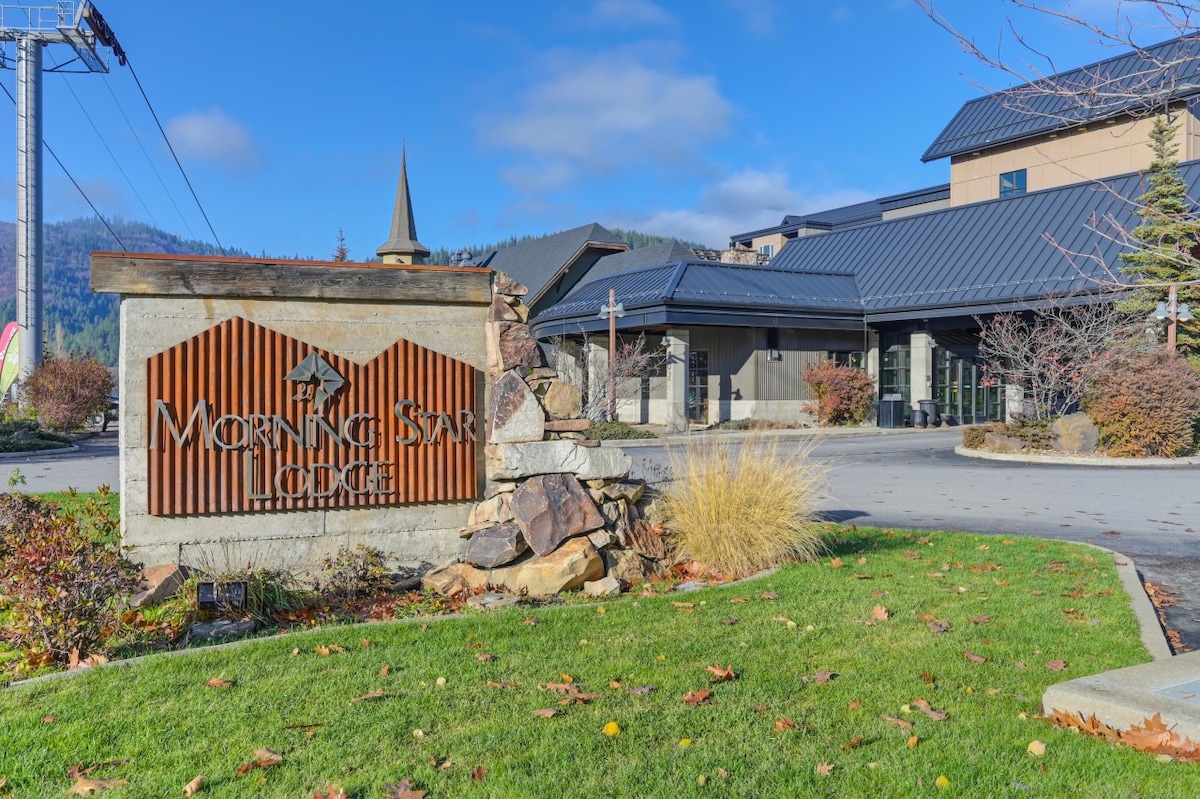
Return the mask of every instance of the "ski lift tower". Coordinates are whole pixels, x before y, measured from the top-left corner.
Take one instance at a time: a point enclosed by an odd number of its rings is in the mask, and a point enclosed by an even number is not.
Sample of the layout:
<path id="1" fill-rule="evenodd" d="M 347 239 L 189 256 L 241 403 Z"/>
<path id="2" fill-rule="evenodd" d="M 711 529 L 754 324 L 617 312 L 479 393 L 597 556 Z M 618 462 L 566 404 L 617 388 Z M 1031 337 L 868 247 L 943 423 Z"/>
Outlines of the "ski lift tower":
<path id="1" fill-rule="evenodd" d="M 42 211 L 42 47 L 63 43 L 73 49 L 76 57 L 51 70 L 65 72 L 109 72 L 108 62 L 97 52 L 97 44 L 110 48 L 123 66 L 126 62 L 125 54 L 108 25 L 90 0 L 60 0 L 53 5 L 41 6 L 0 5 L 0 68 L 11 68 L 7 42 L 16 42 L 17 200 L 16 245 L 17 253 L 17 319 L 19 331 L 20 377 L 25 377 L 41 362 L 43 342 L 42 283 L 43 268 Z"/>

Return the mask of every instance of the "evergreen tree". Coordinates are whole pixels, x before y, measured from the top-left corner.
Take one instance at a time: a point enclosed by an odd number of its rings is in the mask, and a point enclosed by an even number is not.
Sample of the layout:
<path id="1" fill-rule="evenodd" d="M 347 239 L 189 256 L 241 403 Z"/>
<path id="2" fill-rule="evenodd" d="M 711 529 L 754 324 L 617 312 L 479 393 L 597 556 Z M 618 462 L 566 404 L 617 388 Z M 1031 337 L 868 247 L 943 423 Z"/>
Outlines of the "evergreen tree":
<path id="1" fill-rule="evenodd" d="M 339 228 L 337 240 L 337 245 L 331 257 L 332 262 L 347 262 L 349 259 L 349 249 L 346 245 L 343 228 Z"/>
<path id="2" fill-rule="evenodd" d="M 1141 246 L 1137 250 L 1122 254 L 1122 273 L 1131 278 L 1136 287 L 1120 306 L 1122 310 L 1148 314 L 1157 307 L 1158 302 L 1166 299 L 1169 285 L 1177 284 L 1179 301 L 1200 309 L 1200 285 L 1187 283 L 1200 279 L 1200 222 L 1187 195 L 1187 186 L 1179 173 L 1178 146 L 1173 140 L 1181 125 L 1169 123 L 1162 114 L 1154 119 L 1149 145 L 1153 153 L 1152 164 L 1142 172 L 1149 187 L 1138 200 L 1140 222 L 1130 233 Z M 1178 325 L 1177 330 L 1179 352 L 1186 354 L 1200 353 L 1200 332 L 1189 329 L 1189 325 Z"/>

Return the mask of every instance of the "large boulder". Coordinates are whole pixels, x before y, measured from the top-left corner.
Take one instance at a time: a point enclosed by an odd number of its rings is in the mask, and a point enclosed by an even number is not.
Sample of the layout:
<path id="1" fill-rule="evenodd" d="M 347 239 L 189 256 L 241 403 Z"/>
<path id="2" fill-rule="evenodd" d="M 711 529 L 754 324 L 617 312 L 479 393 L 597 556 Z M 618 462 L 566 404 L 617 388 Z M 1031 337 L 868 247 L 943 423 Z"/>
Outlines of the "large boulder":
<path id="1" fill-rule="evenodd" d="M 503 577 L 501 583 L 510 590 L 532 596 L 546 596 L 578 588 L 588 581 L 599 579 L 604 576 L 604 566 L 602 558 L 585 537 L 570 539 L 551 554 L 526 561 L 512 567 L 494 571 L 491 575 Z"/>
<path id="2" fill-rule="evenodd" d="M 586 533 L 604 526 L 604 520 L 586 491 L 572 475 L 559 473 L 534 476 L 517 488 L 511 496 L 510 507 L 516 522 L 530 546 L 539 555 L 545 555 L 555 550 L 563 540 Z"/>
<path id="3" fill-rule="evenodd" d="M 528 546 L 518 525 L 514 523 L 494 525 L 477 532 L 468 541 L 463 554 L 464 561 L 475 566 L 486 569 L 496 568 L 513 562 L 527 550 Z"/>
<path id="4" fill-rule="evenodd" d="M 1095 453 L 1099 443 L 1099 428 L 1087 413 L 1076 413 L 1060 417 L 1051 424 L 1052 442 L 1052 448 L 1061 452 L 1088 454 Z"/>
<path id="5" fill-rule="evenodd" d="M 513 371 L 507 371 L 493 383 L 491 394 L 487 438 L 491 443 L 538 442 L 544 438 L 545 414 L 539 401 L 523 379 Z"/>
<path id="6" fill-rule="evenodd" d="M 443 596 L 452 596 L 464 592 L 473 593 L 483 588 L 489 584 L 489 575 L 487 571 L 479 569 L 466 563 L 451 563 L 428 572 L 422 579 L 422 586 Z"/>
<path id="7" fill-rule="evenodd" d="M 499 357 L 499 369 L 506 370 L 521 366 L 536 367 L 543 365 L 544 359 L 541 350 L 531 335 L 527 324 L 516 322 L 501 322 L 489 323 L 489 327 L 494 326 L 496 351 Z"/>
<path id="8" fill-rule="evenodd" d="M 544 390 L 541 394 L 541 400 L 546 412 L 557 419 L 571 419 L 578 416 L 582 407 L 582 400 L 580 388 L 561 380 L 552 380 L 547 383 Z"/>
<path id="9" fill-rule="evenodd" d="M 646 558 L 631 550 L 625 549 L 607 549 L 601 553 L 608 576 L 616 578 L 623 587 L 627 588 L 647 580 L 653 576 L 665 574 L 665 568 L 656 561 Z"/>
<path id="10" fill-rule="evenodd" d="M 1026 441 L 999 433 L 990 431 L 985 434 L 984 443 L 985 448 L 998 452 L 1016 452 L 1027 448 L 1028 444 Z"/>
<path id="11" fill-rule="evenodd" d="M 573 473 L 582 480 L 599 479 L 617 479 L 627 477 L 632 466 L 632 459 L 617 448 L 593 447 L 584 447 L 567 440 L 490 445 L 487 450 L 490 459 L 489 477 L 494 480 L 506 480 L 519 479 L 536 475 L 558 473 Z"/>
<path id="12" fill-rule="evenodd" d="M 493 282 L 493 293 L 510 297 L 518 297 L 528 295 L 528 288 L 524 285 L 502 271 L 498 271 L 494 273 Z"/>

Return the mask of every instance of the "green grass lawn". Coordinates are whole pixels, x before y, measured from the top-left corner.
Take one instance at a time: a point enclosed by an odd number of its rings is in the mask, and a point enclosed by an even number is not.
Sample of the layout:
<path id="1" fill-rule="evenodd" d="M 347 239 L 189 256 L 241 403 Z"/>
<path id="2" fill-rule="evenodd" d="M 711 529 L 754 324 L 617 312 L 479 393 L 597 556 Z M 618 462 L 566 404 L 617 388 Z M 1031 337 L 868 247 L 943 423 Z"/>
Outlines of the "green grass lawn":
<path id="1" fill-rule="evenodd" d="M 627 596 L 596 606 L 518 608 L 457 618 L 322 629 L 222 650 L 209 650 L 0 691 L 0 775 L 8 779 L 7 796 L 59 796 L 69 788 L 68 767 L 115 761 L 92 776 L 129 780 L 106 797 L 175 797 L 196 774 L 208 775 L 202 797 L 306 797 L 335 783 L 351 797 L 383 797 L 383 785 L 406 779 L 431 797 L 1005 797 L 1200 796 L 1200 771 L 1050 726 L 1037 718 L 1043 689 L 1054 682 L 1148 660 L 1109 555 L 1066 543 L 948 533 L 917 534 L 859 529 L 818 563 L 793 566 L 745 583 L 656 597 Z M 235 773 L 264 746 L 283 756 L 278 766 Z M 585 704 L 557 705 L 566 695 L 545 686 L 569 681 L 579 692 L 601 694 Z M 731 666 L 738 679 L 710 685 L 709 666 Z M 913 706 L 921 698 L 949 718 L 935 721 Z M 711 704 L 686 704 L 685 693 L 711 690 Z M 1036 738 L 1047 745 L 1040 759 L 1025 751 Z M 601 731 L 609 721 L 621 727 L 615 738 Z M 213 677 L 232 682 L 229 687 L 207 687 Z M 909 722 L 907 730 L 883 716 Z"/>

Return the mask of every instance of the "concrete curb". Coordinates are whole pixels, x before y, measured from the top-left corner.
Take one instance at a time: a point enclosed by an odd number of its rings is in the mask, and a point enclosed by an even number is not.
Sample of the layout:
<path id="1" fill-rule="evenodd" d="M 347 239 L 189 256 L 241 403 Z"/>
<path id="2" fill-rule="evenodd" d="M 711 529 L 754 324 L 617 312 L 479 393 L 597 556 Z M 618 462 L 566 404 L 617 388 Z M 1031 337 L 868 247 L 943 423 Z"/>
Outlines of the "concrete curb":
<path id="1" fill-rule="evenodd" d="M 1115 458 L 1093 455 L 1054 455 L 1030 453 L 1005 453 L 974 449 L 959 445 L 954 448 L 955 454 L 965 457 L 981 459 L 1014 462 L 1056 464 L 1118 468 L 1183 468 L 1200 466 L 1200 458 Z"/>
<path id="2" fill-rule="evenodd" d="M 1171 659 L 1173 655 L 1156 611 L 1145 590 L 1135 564 L 1131 559 L 1115 551 L 1093 544 L 1084 544 L 1113 555 L 1118 575 L 1139 625 L 1140 637 L 1143 644 L 1155 660 Z"/>
<path id="3" fill-rule="evenodd" d="M 15 460 L 36 457 L 53 457 L 77 452 L 82 448 L 77 444 L 73 444 L 67 447 L 51 449 L 15 452 L 0 453 L 0 461 Z"/>

